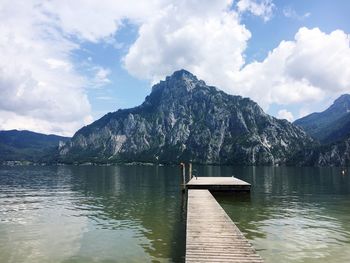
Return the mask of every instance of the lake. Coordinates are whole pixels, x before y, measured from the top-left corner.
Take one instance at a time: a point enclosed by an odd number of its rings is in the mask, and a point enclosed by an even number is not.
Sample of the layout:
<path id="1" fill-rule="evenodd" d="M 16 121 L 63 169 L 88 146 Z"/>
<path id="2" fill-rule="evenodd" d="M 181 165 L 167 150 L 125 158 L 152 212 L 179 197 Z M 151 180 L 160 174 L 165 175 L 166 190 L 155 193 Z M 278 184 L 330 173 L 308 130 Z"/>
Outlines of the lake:
<path id="1" fill-rule="evenodd" d="M 32 166 L 19 166 L 17 167 L 0 167 L 0 262 L 26 263 L 71 262 L 184 262 L 185 244 L 186 196 L 182 194 L 180 186 L 181 180 L 179 166 L 59 166 L 46 167 Z M 266 262 L 350 262 L 350 174 L 341 175 L 341 168 L 252 167 L 210 166 L 194 166 L 194 173 L 200 176 L 235 176 L 252 184 L 251 194 L 216 196 L 217 200 L 253 245 Z"/>

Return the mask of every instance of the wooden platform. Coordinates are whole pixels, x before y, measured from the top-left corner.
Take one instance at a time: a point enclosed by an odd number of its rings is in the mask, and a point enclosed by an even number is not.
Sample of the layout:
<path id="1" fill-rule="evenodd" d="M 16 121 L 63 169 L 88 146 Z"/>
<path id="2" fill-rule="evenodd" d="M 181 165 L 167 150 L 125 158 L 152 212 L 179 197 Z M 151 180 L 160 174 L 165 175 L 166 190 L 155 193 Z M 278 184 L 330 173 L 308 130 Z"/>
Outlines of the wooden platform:
<path id="1" fill-rule="evenodd" d="M 261 258 L 222 208 L 208 190 L 199 190 L 189 189 L 188 194 L 187 221 L 186 242 L 186 263 L 199 262 L 263 262 Z"/>
<path id="2" fill-rule="evenodd" d="M 193 177 L 186 185 L 187 189 L 206 189 L 212 191 L 250 191 L 251 185 L 248 183 L 244 181 L 237 178 L 231 177 Z"/>

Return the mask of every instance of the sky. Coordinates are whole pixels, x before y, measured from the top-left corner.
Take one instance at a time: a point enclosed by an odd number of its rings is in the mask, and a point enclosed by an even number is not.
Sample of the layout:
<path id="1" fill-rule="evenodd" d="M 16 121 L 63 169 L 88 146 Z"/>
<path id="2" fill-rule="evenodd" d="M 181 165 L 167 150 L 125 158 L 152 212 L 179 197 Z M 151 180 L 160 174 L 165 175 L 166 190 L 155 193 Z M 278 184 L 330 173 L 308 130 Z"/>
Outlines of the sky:
<path id="1" fill-rule="evenodd" d="M 228 93 L 252 98 L 268 113 L 278 118 L 292 121 L 313 112 L 325 110 L 341 94 L 350 93 L 350 17 L 350 0 L 306 0 L 302 1 L 282 0 L 127 0 L 0 0 L 0 130 L 16 129 L 71 136 L 80 128 L 110 112 L 139 105 L 150 92 L 152 85 L 179 69 L 186 69 L 210 85 L 214 85 Z"/>

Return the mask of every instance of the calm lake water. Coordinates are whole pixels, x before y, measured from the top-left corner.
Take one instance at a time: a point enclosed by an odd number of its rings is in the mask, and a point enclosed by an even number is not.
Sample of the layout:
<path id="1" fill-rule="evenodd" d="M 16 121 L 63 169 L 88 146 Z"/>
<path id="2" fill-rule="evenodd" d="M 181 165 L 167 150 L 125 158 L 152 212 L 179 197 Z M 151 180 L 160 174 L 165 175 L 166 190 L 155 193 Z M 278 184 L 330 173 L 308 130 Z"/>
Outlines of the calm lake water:
<path id="1" fill-rule="evenodd" d="M 0 262 L 37 262 L 41 263 L 56 262 L 183 262 L 185 250 L 186 197 L 180 191 L 180 172 L 178 167 L 136 166 L 113 166 L 107 167 L 85 166 L 36 167 L 26 166 L 24 167 L 0 167 Z M 235 176 L 253 184 L 251 195 L 227 196 L 217 196 L 218 201 L 267 262 L 350 262 L 350 174 L 342 176 L 339 168 L 241 167 L 194 166 L 195 174 L 202 176 Z"/>

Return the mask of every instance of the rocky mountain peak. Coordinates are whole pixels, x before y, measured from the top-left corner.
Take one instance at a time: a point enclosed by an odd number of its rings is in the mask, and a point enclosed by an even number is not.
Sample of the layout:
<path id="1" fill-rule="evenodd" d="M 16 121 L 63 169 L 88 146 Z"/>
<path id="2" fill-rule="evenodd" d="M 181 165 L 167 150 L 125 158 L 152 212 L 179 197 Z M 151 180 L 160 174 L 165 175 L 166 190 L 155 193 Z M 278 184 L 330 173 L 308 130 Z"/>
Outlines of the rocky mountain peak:
<path id="1" fill-rule="evenodd" d="M 166 80 L 174 79 L 181 80 L 179 79 L 186 80 L 198 81 L 197 77 L 190 72 L 184 69 L 180 69 L 182 70 L 175 71 L 171 76 L 166 77 Z"/>
<path id="2" fill-rule="evenodd" d="M 141 106 L 130 109 L 120 110 L 106 115 L 99 120 L 83 128 L 76 133 L 70 142 L 60 149 L 60 155 L 64 161 L 75 161 L 132 162 L 136 161 L 145 162 L 153 162 L 176 163 L 180 161 L 190 161 L 199 163 L 232 164 L 283 164 L 291 154 L 313 141 L 299 128 L 286 121 L 278 120 L 266 114 L 256 103 L 249 99 L 230 95 L 212 86 L 208 86 L 201 80 L 186 70 L 179 70 L 154 86 L 150 95 L 146 97 L 145 101 Z"/>
<path id="3" fill-rule="evenodd" d="M 188 71 L 183 69 L 176 71 L 170 76 L 167 76 L 166 79 L 157 84 L 153 86 L 152 91 L 153 92 L 157 92 L 161 89 L 163 90 L 167 90 L 167 92 L 176 92 L 183 91 L 190 92 L 197 87 L 205 87 L 206 85 L 204 81 L 200 80 L 194 75 Z"/>

